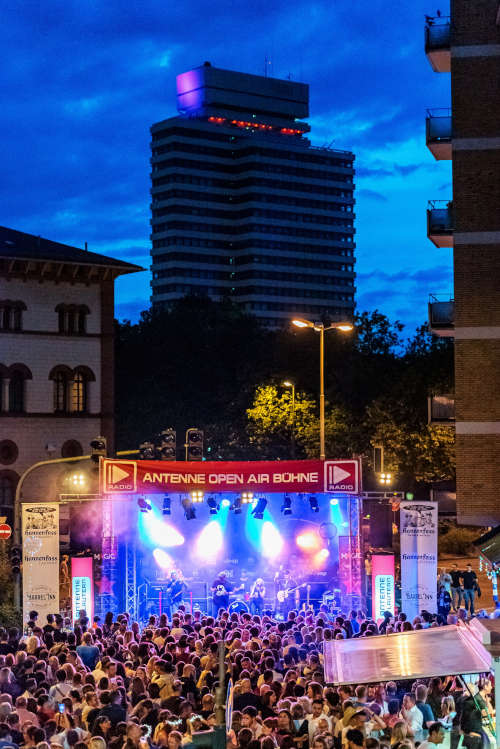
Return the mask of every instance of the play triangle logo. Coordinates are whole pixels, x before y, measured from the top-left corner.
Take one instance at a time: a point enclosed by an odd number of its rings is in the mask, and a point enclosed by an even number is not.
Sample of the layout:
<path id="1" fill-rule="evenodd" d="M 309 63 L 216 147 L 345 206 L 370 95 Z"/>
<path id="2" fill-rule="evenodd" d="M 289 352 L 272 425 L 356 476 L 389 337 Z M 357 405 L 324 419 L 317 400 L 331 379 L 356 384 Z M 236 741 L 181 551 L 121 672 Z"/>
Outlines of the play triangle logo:
<path id="1" fill-rule="evenodd" d="M 104 485 L 103 489 L 105 493 L 132 492 L 136 491 L 137 487 L 137 466 L 135 461 L 113 461 L 104 461 Z"/>
<path id="2" fill-rule="evenodd" d="M 355 494 L 359 492 L 360 488 L 359 483 L 359 465 L 357 460 L 347 460 L 345 461 L 325 461 L 324 490 L 328 492 L 343 492 L 351 494 Z"/>
<path id="3" fill-rule="evenodd" d="M 346 478 L 351 477 L 351 472 L 339 467 L 334 465 L 333 468 L 333 483 L 338 484 Z"/>

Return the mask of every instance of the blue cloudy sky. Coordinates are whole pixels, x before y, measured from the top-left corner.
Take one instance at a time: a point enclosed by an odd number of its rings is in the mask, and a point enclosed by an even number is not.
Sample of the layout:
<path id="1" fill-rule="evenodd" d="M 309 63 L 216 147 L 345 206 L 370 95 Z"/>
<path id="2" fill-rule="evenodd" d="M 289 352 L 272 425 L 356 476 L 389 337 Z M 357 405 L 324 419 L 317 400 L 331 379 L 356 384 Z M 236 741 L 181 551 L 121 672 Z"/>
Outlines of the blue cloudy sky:
<path id="1" fill-rule="evenodd" d="M 428 293 L 449 293 L 452 288 L 451 250 L 435 248 L 426 238 L 425 212 L 427 200 L 451 196 L 450 162 L 435 162 L 425 146 L 425 109 L 449 105 L 449 75 L 433 73 L 423 52 L 424 13 L 434 14 L 437 8 L 422 0 L 323 0 L 255 0 L 251 2 L 144 0 L 11 0 L 3 5 L 1 30 L 3 63 L 0 69 L 2 162 L 0 186 L 0 224 L 80 246 L 87 240 L 90 249 L 149 266 L 149 124 L 175 114 L 175 75 L 209 59 L 214 65 L 261 74 L 268 56 L 272 75 L 310 83 L 312 137 L 314 144 L 353 149 L 356 155 L 357 301 L 359 310 L 378 309 L 406 323 L 408 332 L 425 320 Z M 149 272 L 117 281 L 117 317 L 134 319 L 149 303 L 149 276 Z"/>

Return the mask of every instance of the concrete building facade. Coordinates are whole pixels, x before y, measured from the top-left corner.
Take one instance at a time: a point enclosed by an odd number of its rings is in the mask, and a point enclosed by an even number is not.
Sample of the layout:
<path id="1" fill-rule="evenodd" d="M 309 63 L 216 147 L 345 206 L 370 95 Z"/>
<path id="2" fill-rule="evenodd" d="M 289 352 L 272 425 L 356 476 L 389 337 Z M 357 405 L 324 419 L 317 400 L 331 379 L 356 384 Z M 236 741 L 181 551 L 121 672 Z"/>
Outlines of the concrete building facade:
<path id="1" fill-rule="evenodd" d="M 454 280 L 454 299 L 430 303 L 431 327 L 437 334 L 453 335 L 455 351 L 455 397 L 457 484 L 457 510 L 459 522 L 477 525 L 497 525 L 500 521 L 499 482 L 500 450 L 500 50 L 500 12 L 498 0 L 451 0 L 450 18 L 428 18 L 426 28 L 426 53 L 435 72 L 451 73 L 451 111 L 429 114 L 427 120 L 427 142 L 435 157 L 452 159 L 453 194 L 445 204 L 430 206 L 428 213 L 429 238 L 439 247 L 453 246 Z"/>
<path id="2" fill-rule="evenodd" d="M 270 326 L 285 324 L 296 313 L 339 320 L 351 316 L 354 310 L 354 156 L 351 152 L 312 146 L 308 138 L 309 92 L 306 84 L 217 69 L 208 64 L 177 76 L 177 103 L 179 115 L 151 126 L 152 233 L 152 306 L 166 306 L 188 294 L 203 294 L 217 300 L 229 298 Z"/>
<path id="3" fill-rule="evenodd" d="M 0 226 L 0 515 L 9 515 L 19 477 L 31 465 L 37 461 L 88 454 L 90 440 L 99 435 L 106 436 L 109 449 L 113 451 L 114 433 L 114 280 L 119 275 L 143 269 L 137 266 Z"/>

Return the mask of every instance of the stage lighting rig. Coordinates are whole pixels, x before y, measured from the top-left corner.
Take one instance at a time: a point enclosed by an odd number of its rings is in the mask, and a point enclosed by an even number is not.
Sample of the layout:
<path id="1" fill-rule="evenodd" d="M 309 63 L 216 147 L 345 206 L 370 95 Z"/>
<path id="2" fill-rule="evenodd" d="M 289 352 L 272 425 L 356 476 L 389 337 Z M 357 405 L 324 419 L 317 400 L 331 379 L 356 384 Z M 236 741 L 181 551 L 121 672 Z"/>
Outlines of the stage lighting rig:
<path id="1" fill-rule="evenodd" d="M 381 473 L 379 478 L 379 482 L 384 485 L 390 485 L 392 482 L 392 474 L 390 473 Z"/>
<path id="2" fill-rule="evenodd" d="M 203 502 L 204 496 L 204 495 L 203 491 L 199 490 L 194 490 L 190 492 L 190 497 L 192 502 L 195 503 L 199 504 Z"/>
<path id="3" fill-rule="evenodd" d="M 167 515 L 171 515 L 171 500 L 168 494 L 164 495 L 162 513 L 165 517 Z"/>
<path id="4" fill-rule="evenodd" d="M 291 497 L 287 494 L 285 494 L 281 508 L 283 515 L 288 516 L 292 514 Z"/>
<path id="5" fill-rule="evenodd" d="M 241 514 L 242 510 L 241 506 L 242 502 L 241 496 L 237 496 L 234 500 L 233 504 L 230 509 L 234 512 L 235 516 Z"/>
<path id="6" fill-rule="evenodd" d="M 264 512 L 267 505 L 267 500 L 263 496 L 257 499 L 256 506 L 252 509 L 251 514 L 257 519 L 263 519 Z"/>
<path id="7" fill-rule="evenodd" d="M 139 497 L 137 501 L 137 504 L 141 512 L 146 513 L 152 510 L 151 506 L 144 497 Z"/>
<path id="8" fill-rule="evenodd" d="M 207 499 L 207 504 L 209 508 L 210 514 L 211 515 L 215 515 L 218 513 L 219 509 L 219 505 L 217 502 L 216 498 L 213 496 L 209 496 Z"/>
<path id="9" fill-rule="evenodd" d="M 241 495 L 241 503 L 244 504 L 249 504 L 253 502 L 253 496 L 254 498 L 253 492 L 243 492 Z"/>
<path id="10" fill-rule="evenodd" d="M 189 497 L 185 497 L 181 500 L 181 504 L 184 509 L 185 516 L 187 520 L 191 520 L 196 518 L 196 512 L 194 507 L 193 507 L 191 499 Z"/>
<path id="11" fill-rule="evenodd" d="M 151 442 L 144 442 L 139 445 L 139 456 L 141 460 L 154 460 L 156 457 L 156 450 L 155 445 Z"/>
<path id="12" fill-rule="evenodd" d="M 317 513 L 319 512 L 319 506 L 317 498 L 315 495 L 310 495 L 309 498 L 309 502 L 311 511 Z"/>

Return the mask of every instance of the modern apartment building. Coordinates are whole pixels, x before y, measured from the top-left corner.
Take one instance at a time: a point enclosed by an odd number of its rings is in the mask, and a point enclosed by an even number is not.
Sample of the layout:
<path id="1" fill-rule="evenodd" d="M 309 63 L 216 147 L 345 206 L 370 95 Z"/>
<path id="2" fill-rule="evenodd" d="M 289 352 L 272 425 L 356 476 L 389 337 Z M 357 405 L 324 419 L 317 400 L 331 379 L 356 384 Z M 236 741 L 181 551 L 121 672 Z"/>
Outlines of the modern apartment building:
<path id="1" fill-rule="evenodd" d="M 297 312 L 317 318 L 328 314 L 333 321 L 351 316 L 354 309 L 354 156 L 351 152 L 312 146 L 308 138 L 309 92 L 307 84 L 218 69 L 208 64 L 177 76 L 177 115 L 152 126 L 152 303 L 157 308 L 189 294 L 207 295 L 217 301 L 228 297 L 272 327 L 284 324 Z"/>
<path id="2" fill-rule="evenodd" d="M 427 144 L 436 159 L 452 159 L 453 193 L 447 201 L 430 203 L 428 214 L 428 236 L 437 247 L 453 247 L 454 295 L 446 300 L 432 299 L 429 305 L 431 329 L 437 334 L 453 336 L 455 349 L 455 401 L 457 480 L 457 511 L 459 522 L 477 525 L 498 525 L 500 520 L 499 486 L 500 442 L 500 13 L 498 0 L 451 0 L 450 17 L 426 18 L 426 53 L 434 72 L 451 74 L 451 110 L 429 111 L 427 119 Z"/>

